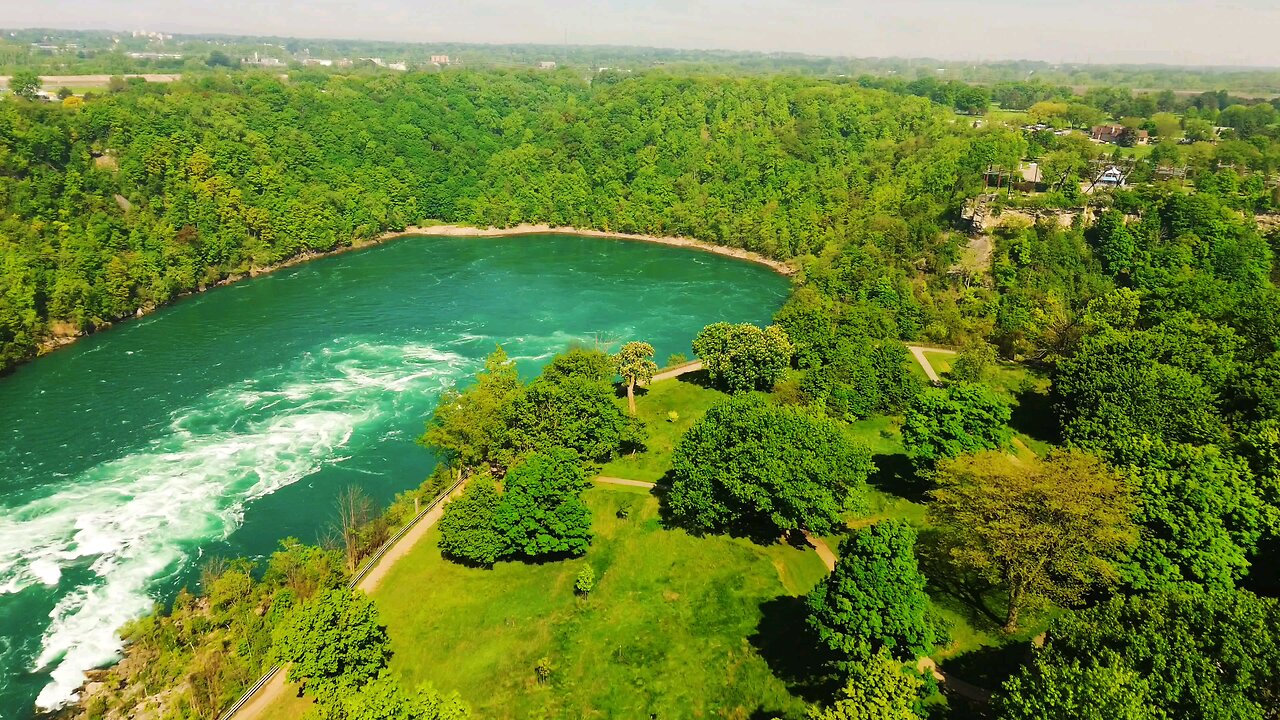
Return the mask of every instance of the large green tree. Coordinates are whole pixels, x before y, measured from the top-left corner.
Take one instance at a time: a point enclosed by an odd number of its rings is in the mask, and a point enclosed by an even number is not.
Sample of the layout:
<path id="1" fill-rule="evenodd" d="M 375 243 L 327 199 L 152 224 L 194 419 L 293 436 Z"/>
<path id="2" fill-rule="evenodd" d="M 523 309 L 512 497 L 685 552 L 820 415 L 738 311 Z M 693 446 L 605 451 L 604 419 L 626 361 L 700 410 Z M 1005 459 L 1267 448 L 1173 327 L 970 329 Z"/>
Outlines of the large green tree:
<path id="1" fill-rule="evenodd" d="M 1130 518 L 1134 505 L 1125 484 L 1097 458 L 1078 451 L 1053 452 L 1047 458 L 1018 460 L 997 452 L 989 451 L 944 461 L 938 468 L 936 489 L 930 492 L 929 519 L 937 524 L 952 562 L 959 568 L 976 573 L 999 586 L 1007 593 L 1005 629 L 1016 631 L 1020 612 L 1033 602 L 1045 599 L 1068 604 L 1081 602 L 1091 590 L 1119 583 L 1120 575 L 1117 562 L 1136 542 L 1136 533 Z"/>
<path id="2" fill-rule="evenodd" d="M 1137 506 L 1134 518 L 1140 530 L 1140 541 L 1125 565 L 1126 582 L 1138 590 L 1151 590 L 1166 584 L 1190 582 L 1226 590 L 1244 575 L 1267 518 L 1266 508 L 1258 493 L 1258 484 L 1245 460 L 1212 446 L 1198 447 L 1141 437 L 1124 443 L 1115 453 L 1134 491 Z"/>
<path id="3" fill-rule="evenodd" d="M 1080 720 L 1163 720 L 1170 717 L 1152 703 L 1148 681 L 1137 672 L 1109 658 L 1107 654 L 1083 663 L 1078 660 L 1053 662 L 1041 655 L 1029 666 L 1006 682 L 996 702 L 1001 720 L 1042 720 L 1046 718 L 1068 717 Z"/>
<path id="4" fill-rule="evenodd" d="M 693 341 L 693 350 L 702 360 L 709 377 L 713 382 L 731 392 L 743 392 L 758 389 L 769 389 L 790 365 L 793 350 L 785 332 L 780 326 L 770 326 L 764 329 L 748 324 L 715 323 L 704 328 Z"/>
<path id="5" fill-rule="evenodd" d="M 508 416 L 521 388 L 515 363 L 498 347 L 486 359 L 484 369 L 477 374 L 475 384 L 464 390 L 451 389 L 443 394 L 424 433 L 418 440 L 419 444 L 442 451 L 450 460 L 467 469 L 504 461 L 508 430 Z"/>
<path id="6" fill-rule="evenodd" d="M 920 573 L 915 555 L 915 531 L 903 521 L 884 521 L 858 530 L 841 542 L 835 570 L 807 596 L 808 622 L 823 645 L 845 664 L 864 662 L 882 650 L 901 660 L 910 660 L 927 652 L 934 643 L 924 576 Z"/>
<path id="7" fill-rule="evenodd" d="M 736 397 L 711 408 L 677 443 L 668 477 L 667 507 L 676 522 L 698 532 L 725 532 L 775 538 L 787 531 L 805 529 L 824 534 L 839 525 L 841 511 L 861 508 L 864 501 L 864 483 L 872 468 L 868 449 L 850 440 L 839 424 L 801 409 L 773 405 L 765 398 L 755 394 Z"/>
<path id="8" fill-rule="evenodd" d="M 580 495 L 588 483 L 576 455 L 564 449 L 556 449 L 532 454 L 510 469 L 504 479 L 505 490 L 495 514 L 494 523 L 508 551 L 517 556 L 528 558 L 551 556 L 578 556 L 585 553 L 591 542 L 591 515 Z"/>
<path id="9" fill-rule="evenodd" d="M 517 455 L 552 448 L 565 448 L 574 452 L 585 462 L 603 462 L 612 458 L 625 446 L 640 444 L 641 427 L 622 410 L 615 401 L 614 389 L 610 382 L 571 375 L 560 381 L 536 380 L 516 396 L 509 409 L 507 437 L 511 447 Z"/>
<path id="10" fill-rule="evenodd" d="M 273 655 L 279 662 L 289 664 L 288 677 L 290 681 L 304 683 L 308 691 L 323 699 L 335 697 L 339 692 L 360 687 L 377 676 L 390 656 L 389 639 L 379 620 L 377 610 L 371 599 L 361 592 L 344 588 L 324 592 L 293 610 L 273 631 Z"/>
<path id="11" fill-rule="evenodd" d="M 9 89 L 17 96 L 29 100 L 35 100 L 43 85 L 41 77 L 35 72 L 28 70 L 17 70 L 9 80 Z"/>
<path id="12" fill-rule="evenodd" d="M 918 466 L 927 467 L 945 459 L 989 449 L 1003 449 L 1010 442 L 1012 433 L 1008 426 L 1011 415 L 1009 404 L 984 386 L 968 383 L 958 383 L 943 389 L 928 389 L 916 397 L 906 409 L 902 429 L 903 441 L 909 455 Z"/>
<path id="13" fill-rule="evenodd" d="M 470 480 L 462 495 L 446 504 L 440 522 L 441 539 L 438 546 L 445 556 L 465 562 L 487 567 L 506 555 L 508 551 L 506 540 L 499 531 L 496 524 L 498 510 L 503 499 L 490 477 L 478 476 Z"/>

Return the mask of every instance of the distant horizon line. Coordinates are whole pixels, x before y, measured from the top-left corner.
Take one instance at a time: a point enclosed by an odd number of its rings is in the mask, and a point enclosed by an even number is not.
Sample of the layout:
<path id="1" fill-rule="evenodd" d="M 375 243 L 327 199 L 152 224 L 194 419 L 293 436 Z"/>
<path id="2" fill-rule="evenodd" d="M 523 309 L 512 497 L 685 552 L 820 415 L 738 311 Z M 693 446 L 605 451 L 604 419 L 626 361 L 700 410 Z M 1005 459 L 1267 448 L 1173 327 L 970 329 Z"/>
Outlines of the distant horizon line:
<path id="1" fill-rule="evenodd" d="M 58 32 L 120 34 L 138 32 L 154 32 L 178 38 L 220 38 L 333 42 L 420 46 L 443 45 L 484 48 L 521 47 L 554 49 L 561 48 L 614 49 L 680 52 L 841 61 L 915 62 L 945 65 L 995 66 L 1006 64 L 1041 64 L 1053 69 L 1104 68 L 1127 69 L 1194 70 L 1213 72 L 1253 72 L 1280 71 L 1280 65 L 1178 64 L 1152 61 L 1139 63 L 1115 63 L 1086 61 L 1058 61 L 1030 58 L 970 59 L 915 56 L 845 55 L 791 51 L 747 50 L 724 48 L 703 48 L 645 45 L 624 45 L 609 43 L 491 42 L 481 42 L 454 40 L 393 40 L 338 36 L 306 36 L 240 33 L 216 31 L 175 31 L 153 28 L 115 29 L 103 28 L 33 27 L 0 27 L 0 32 Z"/>

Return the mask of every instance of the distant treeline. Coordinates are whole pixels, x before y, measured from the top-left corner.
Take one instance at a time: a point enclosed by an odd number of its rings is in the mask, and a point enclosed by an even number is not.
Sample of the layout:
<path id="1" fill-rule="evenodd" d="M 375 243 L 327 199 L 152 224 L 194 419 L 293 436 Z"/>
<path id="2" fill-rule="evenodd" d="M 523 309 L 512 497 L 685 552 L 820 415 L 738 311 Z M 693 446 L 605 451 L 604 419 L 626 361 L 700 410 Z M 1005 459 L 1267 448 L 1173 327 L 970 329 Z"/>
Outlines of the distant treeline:
<path id="1" fill-rule="evenodd" d="M 906 82 L 923 77 L 987 85 L 1024 82 L 1030 76 L 1042 83 L 1075 87 L 1117 87 L 1185 91 L 1224 90 L 1246 95 L 1273 94 L 1280 85 L 1280 68 L 1181 67 L 1158 65 L 1117 65 L 1061 64 L 1025 60 L 976 63 L 923 58 L 851 58 L 801 54 L 587 45 L 420 43 L 218 35 L 176 35 L 157 46 L 148 37 L 122 33 L 49 29 L 8 29 L 0 40 L 0 75 L 21 68 L 36 68 L 59 74 L 88 73 L 164 72 L 199 69 L 214 50 L 234 58 L 252 57 L 255 52 L 285 61 L 307 58 L 378 58 L 427 64 L 433 56 L 444 55 L 473 67 L 531 66 L 547 60 L 578 69 L 619 68 L 636 71 L 660 65 L 738 73 L 782 73 L 829 77 L 865 75 L 898 78 Z M 129 58 L 127 52 L 183 54 L 183 58 Z"/>

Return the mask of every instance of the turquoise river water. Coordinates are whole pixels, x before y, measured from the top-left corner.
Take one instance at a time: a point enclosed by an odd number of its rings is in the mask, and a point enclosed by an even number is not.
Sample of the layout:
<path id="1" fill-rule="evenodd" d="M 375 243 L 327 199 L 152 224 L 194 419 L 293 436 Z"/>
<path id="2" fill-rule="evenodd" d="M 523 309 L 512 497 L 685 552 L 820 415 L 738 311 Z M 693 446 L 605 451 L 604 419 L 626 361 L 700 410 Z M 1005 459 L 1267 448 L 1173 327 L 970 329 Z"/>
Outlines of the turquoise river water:
<path id="1" fill-rule="evenodd" d="M 82 341 L 0 378 L 0 718 L 29 717 L 34 704 L 54 708 L 71 698 L 85 671 L 112 661 L 121 646 L 115 629 L 190 583 L 203 557 L 266 555 L 286 536 L 313 541 L 332 523 L 336 494 L 354 483 L 382 502 L 421 482 L 432 468 L 432 456 L 413 442 L 442 390 L 471 376 L 498 342 L 517 360 L 526 378 L 573 341 L 645 339 L 655 345 L 660 362 L 673 352 L 690 353 L 689 343 L 700 327 L 718 320 L 766 322 L 787 293 L 787 280 L 762 267 L 701 252 L 644 243 L 548 235 L 513 238 L 411 238 L 317 261 L 214 290 Z"/>

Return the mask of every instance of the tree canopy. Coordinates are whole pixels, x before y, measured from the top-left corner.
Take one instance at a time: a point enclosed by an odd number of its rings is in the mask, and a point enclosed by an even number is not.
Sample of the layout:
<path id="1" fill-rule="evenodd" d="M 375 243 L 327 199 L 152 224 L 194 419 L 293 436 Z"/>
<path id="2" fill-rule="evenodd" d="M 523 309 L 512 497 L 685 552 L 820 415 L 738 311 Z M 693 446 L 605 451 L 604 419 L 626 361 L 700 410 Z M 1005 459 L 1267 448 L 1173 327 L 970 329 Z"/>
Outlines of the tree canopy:
<path id="1" fill-rule="evenodd" d="M 792 358 L 792 348 L 784 330 L 777 326 L 770 326 L 764 329 L 748 324 L 715 323 L 704 328 L 693 341 L 693 350 L 702 360 L 711 382 L 731 392 L 769 389 L 789 366 Z"/>
<path id="2" fill-rule="evenodd" d="M 903 440 L 909 455 L 920 466 L 926 468 L 937 462 L 964 454 L 1005 448 L 1011 440 L 1012 433 L 1008 426 L 1011 415 L 1010 406 L 986 387 L 971 383 L 957 383 L 942 389 L 928 389 L 916 397 L 907 408 L 902 426 Z"/>
<path id="3" fill-rule="evenodd" d="M 678 523 L 698 532 L 727 532 L 771 539 L 800 528 L 823 534 L 838 525 L 841 511 L 862 508 L 865 481 L 872 469 L 868 449 L 850 440 L 837 423 L 796 408 L 775 406 L 759 395 L 741 395 L 713 407 L 689 429 L 676 445 L 668 478 L 667 506 Z"/>
<path id="4" fill-rule="evenodd" d="M 566 450 L 552 450 L 532 454 L 511 469 L 504 478 L 505 490 L 494 516 L 494 523 L 510 554 L 528 558 L 547 556 L 576 556 L 584 554 L 591 542 L 591 514 L 581 498 L 581 493 L 589 485 L 577 457 Z"/>
<path id="5" fill-rule="evenodd" d="M 1053 452 L 1045 459 L 1015 459 L 994 450 L 944 461 L 938 468 L 936 489 L 930 492 L 929 517 L 938 524 L 951 559 L 959 567 L 977 573 L 1007 591 L 1006 629 L 1016 629 L 1020 611 L 1033 601 L 1047 599 L 1068 604 L 1080 602 L 1093 589 L 1117 584 L 1120 578 L 1117 562 L 1137 540 L 1130 517 L 1133 507 L 1130 495 L 1115 473 L 1094 457 L 1077 451 Z"/>
<path id="6" fill-rule="evenodd" d="M 922 718 L 920 697 L 925 683 L 917 677 L 908 674 L 900 663 L 885 655 L 878 655 L 854 667 L 846 684 L 829 707 L 811 710 L 808 716 L 809 720 L 918 720 Z"/>
<path id="7" fill-rule="evenodd" d="M 337 589 L 324 592 L 293 610 L 288 619 L 276 627 L 273 633 L 275 658 L 280 662 L 289 664 L 288 676 L 291 681 L 305 683 L 312 692 L 324 699 L 334 698 L 341 691 L 357 688 L 376 677 L 390 656 L 389 641 L 372 601 L 362 592 L 346 589 Z"/>
<path id="8" fill-rule="evenodd" d="M 1000 699 L 1004 718 L 1078 717 L 1246 719 L 1259 720 L 1272 717 L 1280 702 L 1280 687 L 1274 671 L 1280 664 L 1280 639 L 1275 630 L 1280 622 L 1280 609 L 1274 599 L 1262 599 L 1247 592 L 1209 593 L 1181 588 L 1145 595 L 1114 598 L 1091 609 L 1070 613 L 1052 624 L 1045 643 L 1030 666 L 1024 668 L 1007 683 Z"/>
<path id="9" fill-rule="evenodd" d="M 901 660 L 911 660 L 931 650 L 934 640 L 924 576 L 920 573 L 914 552 L 916 532 L 902 521 L 884 521 L 858 530 L 841 542 L 835 570 L 806 597 L 809 625 L 815 630 L 821 643 L 845 664 L 866 662 L 882 651 Z"/>

